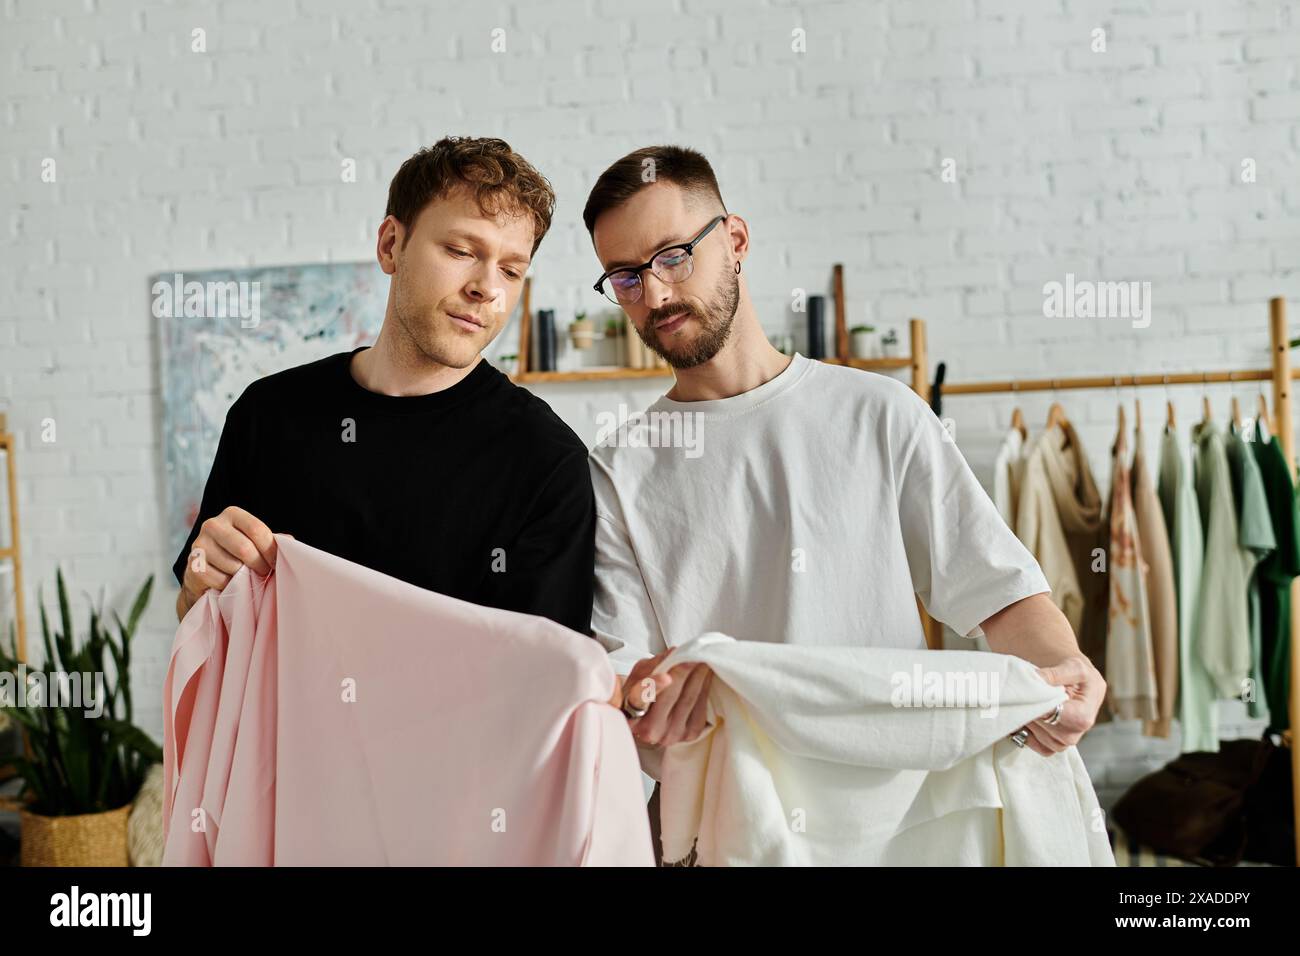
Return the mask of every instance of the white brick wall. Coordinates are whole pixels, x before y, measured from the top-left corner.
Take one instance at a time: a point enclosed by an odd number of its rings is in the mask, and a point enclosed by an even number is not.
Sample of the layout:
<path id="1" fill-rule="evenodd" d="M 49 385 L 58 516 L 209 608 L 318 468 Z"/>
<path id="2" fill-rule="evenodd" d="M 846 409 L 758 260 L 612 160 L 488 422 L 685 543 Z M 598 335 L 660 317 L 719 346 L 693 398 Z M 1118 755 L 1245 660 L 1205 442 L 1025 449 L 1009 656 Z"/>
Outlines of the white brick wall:
<path id="1" fill-rule="evenodd" d="M 155 735 L 162 726 L 158 694 L 173 625 L 170 553 L 163 548 L 157 350 L 145 276 L 159 270 L 370 258 L 389 178 L 408 153 L 448 132 L 503 136 L 552 178 L 560 197 L 555 225 L 534 266 L 536 301 L 565 315 L 588 299 L 596 264 L 579 218 L 587 187 L 606 164 L 633 147 L 667 141 L 697 146 L 715 161 L 730 208 L 749 218 L 755 244 L 747 278 L 769 332 L 791 326 L 790 289 L 823 289 L 833 262 L 845 262 L 851 321 L 904 328 L 911 314 L 928 318 L 932 358 L 948 360 L 950 379 L 1265 365 L 1267 296 L 1300 297 L 1300 4 L 1214 0 L 985 0 L 807 3 L 670 0 L 659 10 L 605 0 L 445 6 L 393 0 L 224 0 L 220 5 L 106 0 L 3 0 L 0 59 L 3 226 L 0 243 L 0 393 L 19 441 L 22 529 L 34 633 L 36 589 L 60 562 L 74 583 L 121 606 L 148 572 L 159 584 L 135 659 L 140 718 Z M 1043 319 L 1041 285 L 1068 272 L 1100 280 L 1151 280 L 1156 304 L 1152 326 Z M 581 384 L 538 389 L 586 440 L 594 439 L 596 411 L 646 404 L 662 385 L 619 390 Z M 984 468 L 1011 406 L 1005 399 L 952 398 L 946 408 L 975 467 Z M 1107 727 L 1085 752 L 1100 783 L 1116 789 L 1166 753 Z M 1115 394 L 1066 395 L 1105 485 Z M 1198 415 L 1199 389 L 1172 389 L 1184 423 Z M 1042 422 L 1050 395 L 1022 402 L 1030 421 Z M 339 182 L 342 157 L 357 159 L 358 183 Z M 1163 390 L 1146 390 L 1148 421 L 1158 420 Z M 190 30 L 206 29 L 208 53 L 190 53 Z M 1244 157 L 1257 161 L 1257 183 L 1238 181 Z M 57 160 L 58 183 L 41 182 L 43 158 Z M 957 183 L 939 180 L 943 158 L 957 160 Z M 41 420 L 57 420 L 57 442 L 40 441 Z M 1107 52 L 1091 52 L 1091 30 L 1106 30 Z M 507 52 L 489 49 L 495 27 L 506 30 Z M 806 30 L 807 53 L 791 51 L 794 29 Z M 1211 388 L 1216 408 L 1226 413 L 1227 389 Z"/>

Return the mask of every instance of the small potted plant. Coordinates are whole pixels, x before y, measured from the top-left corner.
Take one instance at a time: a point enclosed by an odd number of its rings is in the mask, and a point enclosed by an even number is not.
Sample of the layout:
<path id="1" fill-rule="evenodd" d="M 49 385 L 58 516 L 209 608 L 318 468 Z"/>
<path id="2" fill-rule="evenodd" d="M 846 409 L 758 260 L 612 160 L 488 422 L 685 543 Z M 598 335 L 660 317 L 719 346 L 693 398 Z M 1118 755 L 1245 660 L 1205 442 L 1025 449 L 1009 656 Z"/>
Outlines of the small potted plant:
<path id="1" fill-rule="evenodd" d="M 514 376 L 518 370 L 518 354 L 499 355 L 497 362 L 502 372 L 508 376 Z"/>
<path id="2" fill-rule="evenodd" d="M 115 637 L 101 609 L 91 608 L 88 638 L 76 646 L 63 577 L 60 571 L 56 573 L 61 629 L 52 634 L 44 604 L 40 601 L 44 651 L 43 670 L 29 667 L 0 646 L 0 671 L 12 692 L 0 693 L 0 708 L 23 728 L 31 754 L 0 757 L 0 764 L 11 764 L 23 781 L 20 860 L 23 866 L 128 866 L 128 815 L 151 765 L 162 762 L 161 747 L 133 723 L 130 671 L 132 638 L 148 600 L 153 581 L 151 574 L 135 598 L 125 624 L 114 610 Z M 82 687 L 72 701 L 67 701 L 68 688 Z M 95 689 L 87 693 L 85 681 L 93 678 Z"/>
<path id="3" fill-rule="evenodd" d="M 881 339 L 882 350 L 884 357 L 888 358 L 897 357 L 898 337 L 895 329 L 890 329 Z"/>
<path id="4" fill-rule="evenodd" d="M 590 349 L 594 340 L 594 327 L 592 321 L 587 318 L 585 311 L 580 310 L 575 313 L 575 318 L 569 327 L 571 341 L 575 349 L 582 350 Z"/>
<path id="5" fill-rule="evenodd" d="M 850 329 L 851 345 L 851 356 L 856 359 L 868 359 L 873 358 L 873 336 L 876 330 L 874 326 L 866 325 L 856 325 Z"/>

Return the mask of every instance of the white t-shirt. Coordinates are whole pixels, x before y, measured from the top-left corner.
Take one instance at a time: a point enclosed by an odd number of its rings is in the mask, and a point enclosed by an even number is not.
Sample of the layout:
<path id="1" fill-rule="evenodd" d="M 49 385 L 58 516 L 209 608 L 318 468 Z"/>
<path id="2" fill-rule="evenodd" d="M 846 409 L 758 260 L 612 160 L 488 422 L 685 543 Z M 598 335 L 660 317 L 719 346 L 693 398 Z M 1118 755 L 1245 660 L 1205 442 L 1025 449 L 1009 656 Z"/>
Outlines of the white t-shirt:
<path id="1" fill-rule="evenodd" d="M 914 595 L 919 594 L 929 613 L 966 637 L 981 634 L 979 622 L 1022 598 L 1051 589 L 1033 557 L 1006 524 L 929 405 L 902 383 L 887 376 L 815 361 L 796 354 L 787 368 L 768 382 L 735 397 L 689 403 L 662 398 L 597 444 L 589 456 L 597 510 L 593 633 L 610 653 L 615 672 L 626 675 L 635 662 L 714 630 L 739 639 L 799 644 L 915 648 L 926 646 Z"/>

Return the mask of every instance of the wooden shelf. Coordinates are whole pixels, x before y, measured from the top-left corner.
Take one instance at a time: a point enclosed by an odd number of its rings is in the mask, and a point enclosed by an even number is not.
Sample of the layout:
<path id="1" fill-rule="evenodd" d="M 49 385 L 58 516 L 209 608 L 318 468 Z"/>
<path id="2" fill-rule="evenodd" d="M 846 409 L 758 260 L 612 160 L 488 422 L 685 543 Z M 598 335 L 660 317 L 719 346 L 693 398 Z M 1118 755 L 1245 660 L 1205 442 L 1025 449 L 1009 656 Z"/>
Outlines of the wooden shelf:
<path id="1" fill-rule="evenodd" d="M 533 315 L 531 304 L 531 276 L 524 280 L 518 351 L 520 370 L 510 377 L 516 384 L 534 384 L 580 382 L 598 382 L 672 377 L 673 369 L 665 367 L 639 368 L 599 368 L 558 371 L 533 371 L 528 369 L 530 350 L 530 331 Z M 865 370 L 887 370 L 912 369 L 913 389 L 928 400 L 929 388 L 925 378 L 926 364 L 924 326 L 922 320 L 911 319 L 911 355 L 868 359 L 846 358 L 824 358 L 824 362 Z M 833 269 L 833 292 L 835 311 L 834 337 L 836 355 L 848 355 L 849 345 L 842 266 L 837 264 Z"/>

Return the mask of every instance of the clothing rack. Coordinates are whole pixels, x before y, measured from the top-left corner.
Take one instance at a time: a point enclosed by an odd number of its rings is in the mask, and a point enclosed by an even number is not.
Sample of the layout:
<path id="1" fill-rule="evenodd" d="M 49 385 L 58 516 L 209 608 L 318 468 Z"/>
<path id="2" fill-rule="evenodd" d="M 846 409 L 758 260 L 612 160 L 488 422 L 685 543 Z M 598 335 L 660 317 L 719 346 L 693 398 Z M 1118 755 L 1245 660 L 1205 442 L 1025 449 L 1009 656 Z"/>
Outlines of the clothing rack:
<path id="1" fill-rule="evenodd" d="M 0 563 L 8 562 L 12 568 L 12 584 L 14 597 L 13 650 L 17 661 L 26 661 L 25 615 L 22 560 L 19 545 L 18 487 L 15 460 L 16 437 L 7 431 L 6 415 L 0 411 L 0 453 L 4 456 L 9 528 L 8 543 L 0 542 Z M 16 775 L 16 768 L 8 766 L 0 769 L 0 783 Z M 0 646 L 9 647 L 10 632 L 0 633 Z M 29 747 L 23 734 L 24 745 Z"/>
<path id="2" fill-rule="evenodd" d="M 988 394 L 1189 384 L 1231 383 L 1254 381 L 1271 381 L 1273 394 L 1273 433 L 1278 437 L 1295 481 L 1297 471 L 1292 398 L 1292 382 L 1300 373 L 1292 364 L 1286 321 L 1285 299 L 1279 297 L 1269 300 L 1269 326 L 1272 363 L 1269 369 L 1227 370 L 1187 373 L 1126 374 L 1122 375 L 978 382 L 943 383 L 942 395 Z M 1295 746 L 1295 733 L 1300 724 L 1300 578 L 1296 578 L 1291 588 L 1289 730 L 1282 735 L 1284 745 L 1290 749 L 1292 761 L 1292 785 L 1296 830 L 1296 860 L 1300 865 L 1300 747 Z M 928 619 L 926 627 L 935 627 L 937 623 Z"/>

